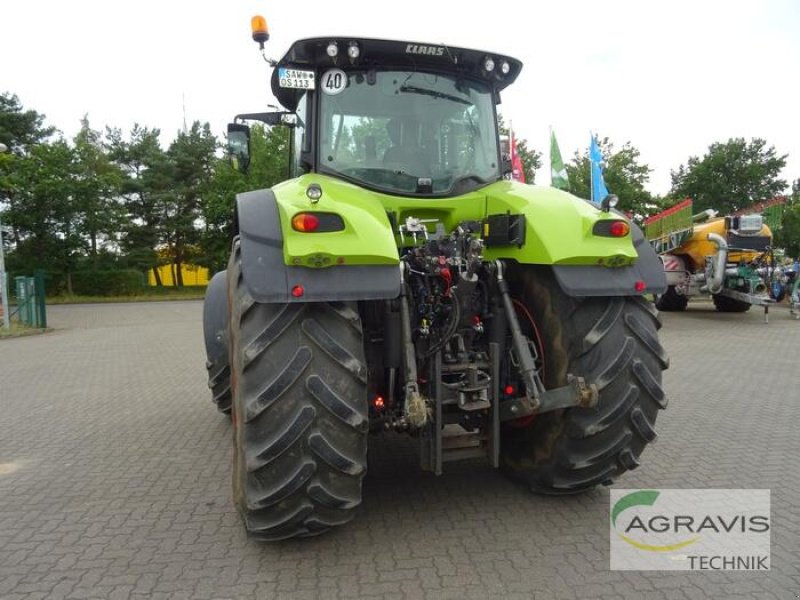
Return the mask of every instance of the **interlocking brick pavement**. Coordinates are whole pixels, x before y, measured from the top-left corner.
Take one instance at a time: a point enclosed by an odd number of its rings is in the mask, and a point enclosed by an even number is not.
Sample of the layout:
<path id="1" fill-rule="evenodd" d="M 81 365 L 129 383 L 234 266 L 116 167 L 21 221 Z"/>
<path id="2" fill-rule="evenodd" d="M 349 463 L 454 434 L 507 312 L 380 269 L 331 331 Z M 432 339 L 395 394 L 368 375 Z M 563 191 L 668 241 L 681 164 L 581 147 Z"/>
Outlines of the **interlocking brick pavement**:
<path id="1" fill-rule="evenodd" d="M 767 326 L 759 313 L 718 315 L 710 304 L 693 303 L 685 314 L 665 314 L 662 335 L 673 364 L 664 376 L 671 406 L 658 419 L 659 439 L 642 455 L 642 466 L 616 484 L 622 487 L 750 487 L 772 489 L 772 571 L 756 573 L 613 572 L 608 570 L 608 490 L 600 489 L 573 498 L 535 497 L 479 462 L 450 465 L 439 479 L 418 469 L 413 439 L 372 437 L 364 497 L 357 519 L 338 531 L 316 538 L 262 546 L 246 539 L 230 500 L 230 425 L 212 406 L 205 379 L 200 302 L 49 307 L 53 334 L 0 341 L 0 598 L 7 600 L 57 599 L 392 598 L 496 598 L 797 598 L 800 591 L 800 442 L 797 413 L 800 408 L 800 323 L 790 320 L 784 307 L 773 308 Z"/>

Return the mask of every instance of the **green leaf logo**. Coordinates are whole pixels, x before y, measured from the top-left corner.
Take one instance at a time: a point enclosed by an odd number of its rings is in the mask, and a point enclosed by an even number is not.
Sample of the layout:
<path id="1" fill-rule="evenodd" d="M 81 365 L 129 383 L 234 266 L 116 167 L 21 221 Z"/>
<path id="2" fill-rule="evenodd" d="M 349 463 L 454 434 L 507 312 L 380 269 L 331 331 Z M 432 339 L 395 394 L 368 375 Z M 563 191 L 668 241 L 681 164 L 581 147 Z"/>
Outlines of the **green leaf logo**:
<path id="1" fill-rule="evenodd" d="M 616 529 L 616 520 L 619 514 L 625 510 L 632 507 L 641 505 L 652 506 L 660 494 L 660 492 L 652 490 L 641 490 L 626 495 L 616 502 L 613 508 L 611 516 L 613 525 Z"/>
<path id="2" fill-rule="evenodd" d="M 621 513 L 629 508 L 637 506 L 653 506 L 661 493 L 654 490 L 641 490 L 626 495 L 620 499 L 615 503 L 611 512 L 612 524 L 616 530 L 616 524 L 617 518 Z M 683 548 L 700 540 L 699 536 L 677 543 L 665 545 L 659 545 L 647 544 L 634 540 L 623 534 L 618 532 L 619 537 L 629 544 L 641 550 L 656 552 L 668 552 L 677 550 Z"/>

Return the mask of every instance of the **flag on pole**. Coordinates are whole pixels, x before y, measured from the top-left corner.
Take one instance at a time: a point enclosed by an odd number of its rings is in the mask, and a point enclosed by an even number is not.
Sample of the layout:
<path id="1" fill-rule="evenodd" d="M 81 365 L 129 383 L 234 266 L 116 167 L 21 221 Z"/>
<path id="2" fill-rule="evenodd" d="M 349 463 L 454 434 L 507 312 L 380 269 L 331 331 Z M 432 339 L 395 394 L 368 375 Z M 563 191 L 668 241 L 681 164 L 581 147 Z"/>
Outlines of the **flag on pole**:
<path id="1" fill-rule="evenodd" d="M 591 135 L 591 140 L 589 149 L 589 153 L 591 176 L 591 201 L 599 205 L 602 201 L 609 193 L 604 182 L 603 175 L 603 157 L 594 135 Z"/>
<path id="2" fill-rule="evenodd" d="M 557 188 L 564 190 L 569 189 L 569 184 L 568 175 L 562 159 L 558 144 L 554 133 L 551 128 L 550 152 L 551 166 L 551 186 Z"/>
<path id="3" fill-rule="evenodd" d="M 512 179 L 524 183 L 526 182 L 525 178 L 524 169 L 521 159 L 517 151 L 516 140 L 512 129 L 510 137 L 510 148 L 512 172 Z"/>

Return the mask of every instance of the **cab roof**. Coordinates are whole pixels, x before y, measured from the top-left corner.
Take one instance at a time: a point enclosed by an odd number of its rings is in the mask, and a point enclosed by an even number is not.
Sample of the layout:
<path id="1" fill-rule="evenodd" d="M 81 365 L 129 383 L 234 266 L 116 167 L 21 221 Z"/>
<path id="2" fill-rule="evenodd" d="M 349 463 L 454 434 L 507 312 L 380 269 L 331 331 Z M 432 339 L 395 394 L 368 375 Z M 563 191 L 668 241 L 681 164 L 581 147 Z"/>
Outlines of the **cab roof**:
<path id="1" fill-rule="evenodd" d="M 488 82 L 498 91 L 513 83 L 521 71 L 522 62 L 517 59 L 497 53 L 437 44 L 341 36 L 297 40 L 278 62 L 272 76 L 271 85 L 273 94 L 283 106 L 290 110 L 295 110 L 303 91 L 279 87 L 278 68 L 285 67 L 312 70 L 331 68 L 366 70 L 372 68 L 414 70 L 454 74 Z M 348 57 L 348 48 L 354 44 L 359 47 L 359 55 L 355 60 Z M 326 52 L 331 43 L 336 43 L 338 54 L 333 58 Z M 493 70 L 487 71 L 484 67 L 487 59 L 491 59 L 495 65 Z M 508 62 L 509 69 L 507 74 L 501 73 L 501 65 Z"/>

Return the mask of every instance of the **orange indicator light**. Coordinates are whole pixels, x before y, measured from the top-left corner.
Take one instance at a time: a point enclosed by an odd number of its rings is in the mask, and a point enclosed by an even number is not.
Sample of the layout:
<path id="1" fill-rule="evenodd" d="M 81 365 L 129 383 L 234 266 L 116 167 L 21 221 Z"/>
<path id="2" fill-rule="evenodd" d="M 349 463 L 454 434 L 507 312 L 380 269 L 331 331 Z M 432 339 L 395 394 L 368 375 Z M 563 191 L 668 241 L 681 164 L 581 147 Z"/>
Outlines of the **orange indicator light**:
<path id="1" fill-rule="evenodd" d="M 266 20 L 263 16 L 257 15 L 251 18 L 251 28 L 253 40 L 259 43 L 263 49 L 264 44 L 269 38 L 269 34 Z"/>

